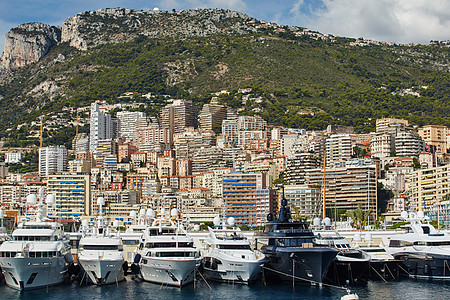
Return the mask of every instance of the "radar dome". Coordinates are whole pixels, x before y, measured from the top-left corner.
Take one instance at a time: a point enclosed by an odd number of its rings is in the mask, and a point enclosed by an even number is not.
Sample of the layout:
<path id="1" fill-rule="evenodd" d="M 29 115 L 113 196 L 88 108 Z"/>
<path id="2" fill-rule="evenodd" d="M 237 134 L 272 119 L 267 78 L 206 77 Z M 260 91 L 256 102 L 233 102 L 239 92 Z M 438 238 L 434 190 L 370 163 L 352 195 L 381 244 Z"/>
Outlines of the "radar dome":
<path id="1" fill-rule="evenodd" d="M 417 216 L 419 219 L 423 219 L 424 217 L 424 212 L 421 210 L 417 212 Z"/>
<path id="2" fill-rule="evenodd" d="M 215 226 L 219 226 L 220 224 L 220 218 L 221 217 L 218 216 L 214 217 L 213 222 L 213 223 Z"/>
<path id="3" fill-rule="evenodd" d="M 105 199 L 102 197 L 98 197 L 97 200 L 97 205 L 100 206 L 100 205 L 103 206 L 105 205 Z"/>
<path id="4" fill-rule="evenodd" d="M 320 227 L 321 223 L 321 219 L 317 217 L 313 219 L 313 226 L 318 227 Z"/>
<path id="5" fill-rule="evenodd" d="M 141 216 L 145 216 L 146 214 L 146 209 L 142 208 L 141 210 L 140 208 L 139 215 Z"/>
<path id="6" fill-rule="evenodd" d="M 178 210 L 176 208 L 172 208 L 174 209 L 171 209 L 171 216 L 175 218 L 176 217 L 178 216 Z"/>
<path id="7" fill-rule="evenodd" d="M 136 218 L 136 214 L 137 215 L 135 210 L 130 211 L 130 215 L 129 213 L 130 218 Z"/>
<path id="8" fill-rule="evenodd" d="M 200 225 L 196 224 L 194 226 L 194 231 L 200 231 Z"/>
<path id="9" fill-rule="evenodd" d="M 37 198 L 35 194 L 31 194 L 27 196 L 26 204 L 27 203 L 29 205 L 35 205 L 37 202 Z"/>
<path id="10" fill-rule="evenodd" d="M 154 6 L 153 11 L 157 12 L 161 10 L 157 7 L 155 7 Z"/>
<path id="11" fill-rule="evenodd" d="M 115 227 L 115 228 L 119 227 L 119 219 L 118 221 L 117 219 L 113 221 L 113 227 Z"/>
<path id="12" fill-rule="evenodd" d="M 55 203 L 55 196 L 52 194 L 48 194 L 46 197 L 46 201 L 47 205 L 54 205 Z"/>
<path id="13" fill-rule="evenodd" d="M 356 233 L 353 238 L 353 241 L 357 241 L 357 242 L 361 241 L 361 234 L 360 233 Z"/>
<path id="14" fill-rule="evenodd" d="M 155 217 L 156 215 L 154 210 L 150 208 L 151 209 L 147 209 L 146 214 L 149 219 L 150 217 L 150 219 Z"/>
<path id="15" fill-rule="evenodd" d="M 325 218 L 324 218 L 322 222 L 323 224 L 323 225 L 327 226 L 331 226 L 331 219 L 327 217 Z"/>
<path id="16" fill-rule="evenodd" d="M 401 218 L 405 220 L 408 219 L 408 213 L 406 211 L 402 211 L 401 214 Z"/>
<path id="17" fill-rule="evenodd" d="M 366 233 L 364 239 L 367 241 L 371 241 L 372 239 L 372 235 L 370 233 Z"/>
<path id="18" fill-rule="evenodd" d="M 89 224 L 88 220 L 84 219 L 82 222 L 82 226 L 85 228 L 86 228 L 90 225 Z"/>
<path id="19" fill-rule="evenodd" d="M 234 226 L 235 222 L 235 221 L 234 217 L 230 217 L 227 219 L 227 223 L 230 225 L 228 226 Z"/>

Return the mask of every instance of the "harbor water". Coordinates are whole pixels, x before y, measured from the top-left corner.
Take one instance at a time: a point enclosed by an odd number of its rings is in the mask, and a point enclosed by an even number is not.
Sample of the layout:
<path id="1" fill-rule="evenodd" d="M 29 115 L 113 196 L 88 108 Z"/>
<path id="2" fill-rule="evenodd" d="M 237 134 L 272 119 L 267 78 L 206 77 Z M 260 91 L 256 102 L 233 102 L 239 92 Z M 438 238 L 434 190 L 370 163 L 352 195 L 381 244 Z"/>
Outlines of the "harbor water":
<path id="1" fill-rule="evenodd" d="M 105 286 L 81 285 L 76 281 L 69 285 L 63 285 L 41 289 L 21 292 L 10 288 L 3 284 L 0 288 L 0 299 L 17 300 L 39 300 L 43 299 L 56 300 L 82 299 L 101 300 L 168 299 L 259 299 L 339 299 L 346 294 L 346 290 L 328 287 L 315 287 L 300 285 L 293 286 L 289 284 L 266 285 L 258 283 L 249 286 L 243 285 L 231 285 L 208 282 L 211 288 L 203 281 L 196 282 L 196 287 L 190 286 L 182 288 L 163 286 L 151 283 L 131 280 L 129 276 L 127 280 L 119 283 Z M 351 287 L 351 291 L 358 294 L 360 299 L 448 299 L 450 295 L 450 281 L 437 281 L 433 282 L 407 279 L 385 283 L 381 281 L 370 281 L 363 286 Z"/>

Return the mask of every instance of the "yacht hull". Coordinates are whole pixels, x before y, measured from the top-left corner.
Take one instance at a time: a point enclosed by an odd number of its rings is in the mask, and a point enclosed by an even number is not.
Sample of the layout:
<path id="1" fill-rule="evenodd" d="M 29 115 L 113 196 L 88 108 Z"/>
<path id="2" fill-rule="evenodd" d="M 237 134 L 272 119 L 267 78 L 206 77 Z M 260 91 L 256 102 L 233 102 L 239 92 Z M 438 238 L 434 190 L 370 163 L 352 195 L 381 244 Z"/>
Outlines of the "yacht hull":
<path id="1" fill-rule="evenodd" d="M 79 258 L 79 262 L 84 271 L 82 277 L 88 277 L 90 282 L 97 285 L 104 285 L 116 283 L 124 280 L 124 276 L 123 267 L 124 259 L 112 260 L 94 260 Z"/>
<path id="2" fill-rule="evenodd" d="M 395 280 L 400 278 L 402 276 L 407 275 L 405 272 L 406 268 L 402 260 L 392 259 L 387 260 L 371 260 L 369 264 L 369 269 L 363 275 L 364 279 L 377 280 L 387 280 L 391 279 Z"/>
<path id="3" fill-rule="evenodd" d="M 64 257 L 57 257 L 53 258 L 2 258 L 1 265 L 6 283 L 9 287 L 20 290 L 25 290 L 36 289 L 61 284 L 65 282 L 68 278 L 68 265 L 65 261 Z"/>
<path id="4" fill-rule="evenodd" d="M 200 264 L 200 258 L 194 259 L 159 259 L 143 256 L 140 265 L 142 279 L 146 281 L 168 285 L 172 286 L 181 287 L 193 282 L 196 271 Z"/>
<path id="5" fill-rule="evenodd" d="M 446 279 L 446 280 L 450 279 L 450 256 L 446 255 L 432 254 L 423 254 L 423 255 L 416 253 L 398 253 L 393 256 L 402 260 L 410 277 L 420 279 Z"/>
<path id="6" fill-rule="evenodd" d="M 369 268 L 369 260 L 359 261 L 347 261 L 336 258 L 330 265 L 327 272 L 325 276 L 325 282 L 330 283 L 335 285 L 339 285 L 356 284 L 361 283 L 365 280 L 363 275 L 367 273 Z"/>
<path id="7" fill-rule="evenodd" d="M 282 248 L 279 247 L 271 251 L 262 251 L 266 256 L 266 262 L 263 268 L 263 275 L 265 279 L 276 282 L 291 282 L 315 285 L 321 285 L 326 272 L 338 253 L 337 250 L 330 248 L 288 248 L 290 247 Z"/>
<path id="8" fill-rule="evenodd" d="M 207 278 L 215 281 L 224 282 L 230 282 L 246 284 L 256 280 L 258 276 L 261 272 L 265 259 L 261 259 L 256 261 L 234 260 L 231 260 L 218 257 L 203 257 L 203 272 Z M 220 264 L 217 264 L 217 261 L 220 261 Z"/>

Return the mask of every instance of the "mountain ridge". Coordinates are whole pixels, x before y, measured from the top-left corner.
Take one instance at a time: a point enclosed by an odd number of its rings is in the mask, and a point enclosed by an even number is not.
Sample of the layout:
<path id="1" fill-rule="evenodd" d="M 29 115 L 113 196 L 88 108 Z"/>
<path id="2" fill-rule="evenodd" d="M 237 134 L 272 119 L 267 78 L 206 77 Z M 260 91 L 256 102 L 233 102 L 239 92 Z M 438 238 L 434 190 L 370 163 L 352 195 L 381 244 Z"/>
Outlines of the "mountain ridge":
<path id="1" fill-rule="evenodd" d="M 38 59 L 18 68 L 2 72 L 5 78 L 0 86 L 0 104 L 6 113 L 0 122 L 0 136 L 8 136 L 5 130 L 17 122 L 36 117 L 40 113 L 65 105 L 83 105 L 95 100 L 117 101 L 121 93 L 131 91 L 143 94 L 170 94 L 174 97 L 189 97 L 202 104 L 215 92 L 225 89 L 230 91 L 243 87 L 254 87 L 266 98 L 262 103 L 242 104 L 237 94 L 225 100 L 234 103 L 235 108 L 244 108 L 243 113 L 260 114 L 273 125 L 304 126 L 310 117 L 299 114 L 302 109 L 313 107 L 325 113 L 327 122 L 364 127 L 367 119 L 388 116 L 406 117 L 417 123 L 423 123 L 436 118 L 441 122 L 450 125 L 448 114 L 450 110 L 448 81 L 450 68 L 448 43 L 437 42 L 427 45 L 404 45 L 332 36 L 304 28 L 284 26 L 257 20 L 241 13 L 227 10 L 202 9 L 176 12 L 135 11 L 124 9 L 106 9 L 93 12 L 84 12 L 67 19 L 61 29 L 61 41 L 52 44 L 47 53 Z M 325 120 L 316 121 L 310 128 L 323 128 Z M 173 20 L 161 25 L 162 20 Z M 141 23 L 137 27 L 127 25 Z"/>

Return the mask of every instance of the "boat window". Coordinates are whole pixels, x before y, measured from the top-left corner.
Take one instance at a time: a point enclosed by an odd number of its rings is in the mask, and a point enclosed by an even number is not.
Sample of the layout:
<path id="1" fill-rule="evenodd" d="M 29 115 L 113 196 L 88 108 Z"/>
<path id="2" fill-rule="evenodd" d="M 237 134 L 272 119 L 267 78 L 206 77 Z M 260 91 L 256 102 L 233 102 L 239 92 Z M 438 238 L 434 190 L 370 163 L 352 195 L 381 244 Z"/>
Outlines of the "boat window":
<path id="1" fill-rule="evenodd" d="M 417 241 L 412 244 L 415 245 L 426 246 L 427 244 L 427 242 L 423 241 Z"/>
<path id="2" fill-rule="evenodd" d="M 15 236 L 13 239 L 16 241 L 50 241 L 51 236 Z M 57 239 L 55 236 L 55 240 Z"/>
<path id="3" fill-rule="evenodd" d="M 84 245 L 82 246 L 84 250 L 118 250 L 118 245 Z"/>
<path id="4" fill-rule="evenodd" d="M 407 241 L 395 240 L 391 240 L 389 246 L 390 247 L 401 247 L 412 246 L 412 243 Z"/>
<path id="5" fill-rule="evenodd" d="M 149 229 L 149 235 L 151 236 L 166 235 L 171 234 L 175 234 L 175 229 L 171 228 L 162 229 L 161 233 L 160 231 L 159 233 L 159 229 Z"/>
<path id="6" fill-rule="evenodd" d="M 173 248 L 177 247 L 177 244 L 176 242 L 165 242 L 161 243 L 146 243 L 145 247 L 148 248 Z M 178 245 L 178 247 L 182 248 L 185 247 L 192 248 L 193 246 L 193 242 L 179 242 Z"/>
<path id="7" fill-rule="evenodd" d="M 156 255 L 154 256 L 163 257 L 196 257 L 196 252 L 187 252 L 181 251 L 179 252 L 161 252 L 155 253 Z"/>
<path id="8" fill-rule="evenodd" d="M 123 244 L 126 245 L 137 245 L 139 242 L 139 240 L 123 240 Z"/>
<path id="9" fill-rule="evenodd" d="M 248 245 L 235 245 L 229 244 L 231 245 L 218 245 L 218 248 L 221 249 L 235 249 L 246 250 L 250 250 L 250 246 Z"/>
<path id="10" fill-rule="evenodd" d="M 7 258 L 11 257 L 15 257 L 17 253 L 15 252 L 0 252 L 0 257 L 9 257 Z"/>
<path id="11" fill-rule="evenodd" d="M 430 228 L 427 226 L 422 226 L 423 232 L 425 234 L 429 234 L 430 232 Z"/>
<path id="12" fill-rule="evenodd" d="M 448 246 L 450 245 L 450 241 L 436 241 L 434 242 L 427 242 L 427 245 L 430 246 Z"/>

